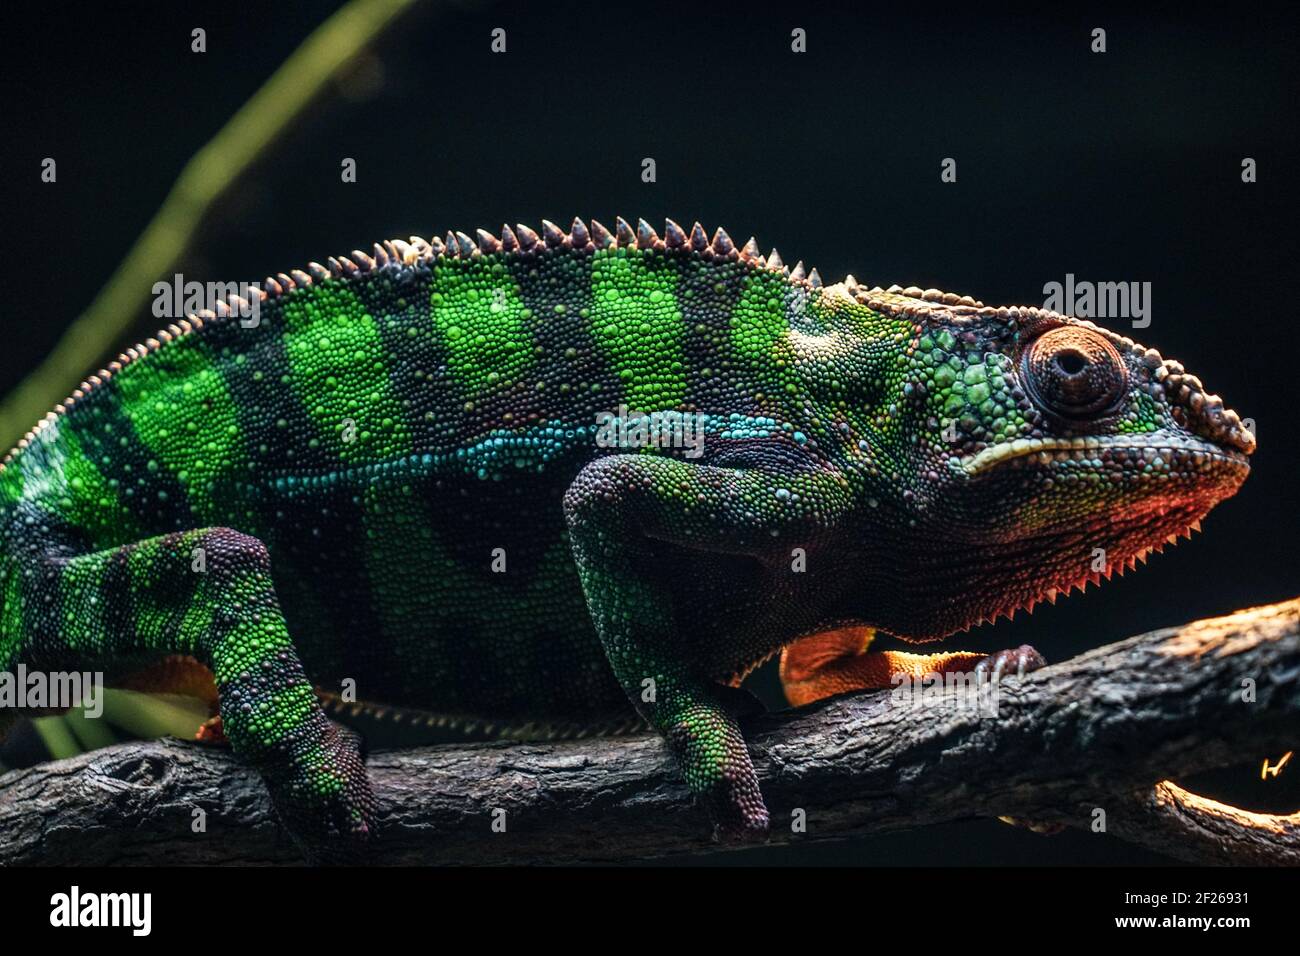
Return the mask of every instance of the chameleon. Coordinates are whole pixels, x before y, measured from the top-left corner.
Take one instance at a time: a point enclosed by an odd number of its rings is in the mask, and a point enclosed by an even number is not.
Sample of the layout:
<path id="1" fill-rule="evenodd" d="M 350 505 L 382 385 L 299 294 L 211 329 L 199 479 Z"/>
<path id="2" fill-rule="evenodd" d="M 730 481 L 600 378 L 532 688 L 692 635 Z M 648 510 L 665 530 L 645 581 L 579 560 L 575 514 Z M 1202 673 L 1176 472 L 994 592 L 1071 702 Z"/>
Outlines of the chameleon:
<path id="1" fill-rule="evenodd" d="M 834 282 L 724 232 L 617 219 L 613 231 L 594 220 L 396 240 L 268 278 L 245 299 L 234 294 L 169 326 L 87 379 L 20 441 L 0 467 L 0 668 L 97 670 L 110 685 L 177 658 L 211 670 L 223 737 L 264 779 L 279 819 L 310 860 L 363 852 L 376 839 L 378 810 L 356 736 L 329 718 L 321 697 L 349 683 L 363 700 L 423 710 L 506 735 L 639 722 L 660 732 L 719 840 L 762 839 L 770 820 L 739 722 L 756 704 L 740 682 L 776 654 L 787 695 L 795 705 L 921 672 L 1023 673 L 1044 663 L 1031 646 L 991 654 L 870 651 L 876 633 L 923 645 L 1123 572 L 1191 531 L 1247 478 L 1254 432 L 1178 362 L 1085 320 L 1033 306 L 996 307 L 942 290 Z M 259 321 L 239 321 L 255 297 Z"/>

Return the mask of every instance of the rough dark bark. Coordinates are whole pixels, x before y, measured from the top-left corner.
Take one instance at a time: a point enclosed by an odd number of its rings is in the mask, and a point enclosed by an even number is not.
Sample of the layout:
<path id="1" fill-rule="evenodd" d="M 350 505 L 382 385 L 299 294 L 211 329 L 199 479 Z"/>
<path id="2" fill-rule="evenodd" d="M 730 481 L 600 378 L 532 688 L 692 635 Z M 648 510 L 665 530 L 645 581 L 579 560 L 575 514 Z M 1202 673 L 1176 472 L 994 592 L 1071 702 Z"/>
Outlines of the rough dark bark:
<path id="1" fill-rule="evenodd" d="M 1001 685 L 999 715 L 983 719 L 948 705 L 915 710 L 892 702 L 890 692 L 865 693 L 751 721 L 746 730 L 773 821 L 773 843 L 830 839 L 972 818 L 1003 817 L 1090 829 L 1100 808 L 1109 833 L 1185 860 L 1210 863 L 1300 863 L 1300 818 L 1247 813 L 1207 801 L 1163 781 L 1291 749 L 1300 735 L 1300 603 L 1299 599 L 1123 640 Z M 373 754 L 368 762 L 381 806 L 381 833 L 372 860 L 384 863 L 520 863 L 632 860 L 715 848 L 659 738 L 642 736 L 561 743 L 461 744 Z M 277 829 L 263 785 L 227 753 L 173 740 L 123 745 L 0 776 L 0 864 L 293 863 L 297 853 Z M 206 834 L 190 831 L 195 808 L 206 812 Z M 505 809 L 506 833 L 493 832 L 493 809 Z M 792 833 L 792 814 L 806 812 L 807 833 Z M 1254 682 L 1254 702 L 1242 700 L 1245 681 Z"/>

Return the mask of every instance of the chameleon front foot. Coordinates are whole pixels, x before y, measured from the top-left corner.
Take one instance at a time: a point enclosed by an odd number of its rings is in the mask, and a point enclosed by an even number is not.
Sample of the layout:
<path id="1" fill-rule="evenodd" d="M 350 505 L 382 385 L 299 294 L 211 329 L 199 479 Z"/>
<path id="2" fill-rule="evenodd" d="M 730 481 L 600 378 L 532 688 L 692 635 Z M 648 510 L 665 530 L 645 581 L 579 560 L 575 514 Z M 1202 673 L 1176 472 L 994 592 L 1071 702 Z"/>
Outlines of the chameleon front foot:
<path id="1" fill-rule="evenodd" d="M 769 817 L 744 740 L 731 717 L 709 706 L 701 706 L 674 725 L 666 735 L 682 769 L 690 790 L 704 807 L 712 824 L 714 841 L 726 844 L 762 842 L 769 833 Z"/>
<path id="2" fill-rule="evenodd" d="M 756 806 L 746 808 L 737 801 L 734 788 L 729 787 L 726 795 L 718 804 L 710 806 L 709 812 L 713 823 L 713 841 L 724 846 L 739 846 L 766 843 L 770 833 L 769 815 L 760 797 Z"/>
<path id="3" fill-rule="evenodd" d="M 1013 674 L 1019 677 L 1046 666 L 1047 661 L 1037 650 L 1027 643 L 1016 648 L 1005 649 L 986 656 L 976 664 L 973 670 L 976 675 L 996 681 L 1006 675 Z"/>

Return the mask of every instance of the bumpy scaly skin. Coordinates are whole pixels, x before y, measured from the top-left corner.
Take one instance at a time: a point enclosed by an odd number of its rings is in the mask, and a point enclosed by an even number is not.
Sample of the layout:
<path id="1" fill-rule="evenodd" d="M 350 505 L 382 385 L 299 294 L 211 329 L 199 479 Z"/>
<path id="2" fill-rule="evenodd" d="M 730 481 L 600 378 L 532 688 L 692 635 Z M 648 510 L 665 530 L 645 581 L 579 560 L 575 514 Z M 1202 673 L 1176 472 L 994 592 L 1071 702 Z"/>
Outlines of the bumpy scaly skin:
<path id="1" fill-rule="evenodd" d="M 179 323 L 92 378 L 20 444 L 0 473 L 0 666 L 99 668 L 119 678 L 168 654 L 191 654 L 214 668 L 224 729 L 237 752 L 261 767 L 283 818 L 310 851 L 366 838 L 375 813 L 356 745 L 325 718 L 310 689 L 353 678 L 362 698 L 508 722 L 602 719 L 633 704 L 673 745 L 689 782 L 725 833 L 761 834 L 768 818 L 736 719 L 739 678 L 785 645 L 838 627 L 877 628 L 928 641 L 1110 574 L 1187 529 L 1244 480 L 1253 437 L 1177 363 L 1090 324 L 1033 308 L 997 309 L 937 290 L 864 288 L 851 278 L 832 286 L 725 236 L 668 224 L 663 238 L 619 220 L 616 232 L 587 224 L 396 243 L 267 280 L 259 326 L 246 329 L 224 309 Z M 599 448 L 595 419 L 623 405 L 642 413 L 672 410 L 708 415 L 702 457 L 671 448 Z"/>

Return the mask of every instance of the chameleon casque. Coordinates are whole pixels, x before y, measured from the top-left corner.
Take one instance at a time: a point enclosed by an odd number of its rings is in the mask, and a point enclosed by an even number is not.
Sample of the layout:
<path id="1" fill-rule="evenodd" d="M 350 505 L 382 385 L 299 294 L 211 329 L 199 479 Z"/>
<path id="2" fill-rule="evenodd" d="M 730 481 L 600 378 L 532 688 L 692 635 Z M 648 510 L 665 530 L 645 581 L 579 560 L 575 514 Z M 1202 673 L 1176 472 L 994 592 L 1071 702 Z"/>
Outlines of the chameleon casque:
<path id="1" fill-rule="evenodd" d="M 887 686 L 892 673 L 1041 665 L 1030 647 L 992 656 L 867 651 L 874 630 L 925 643 L 1110 576 L 1185 533 L 1245 480 L 1254 435 L 1176 361 L 1090 323 L 1033 307 L 993 307 L 947 292 L 835 283 L 703 229 L 618 222 L 612 233 L 597 222 L 393 242 L 264 281 L 256 327 L 235 320 L 236 300 L 174 324 L 90 378 L 19 443 L 0 470 L 0 668 L 101 670 L 111 684 L 174 655 L 195 659 L 214 673 L 223 731 L 237 754 L 261 771 L 282 821 L 311 857 L 366 844 L 377 813 L 355 736 L 328 719 L 317 693 L 351 677 L 362 699 L 491 722 L 499 729 L 600 726 L 639 716 L 663 734 L 721 836 L 761 835 L 769 820 L 736 718 L 747 706 L 740 679 L 784 648 L 781 673 L 793 703 L 863 686 Z M 660 444 L 609 448 L 595 440 L 602 412 L 703 414 L 701 453 Z"/>

